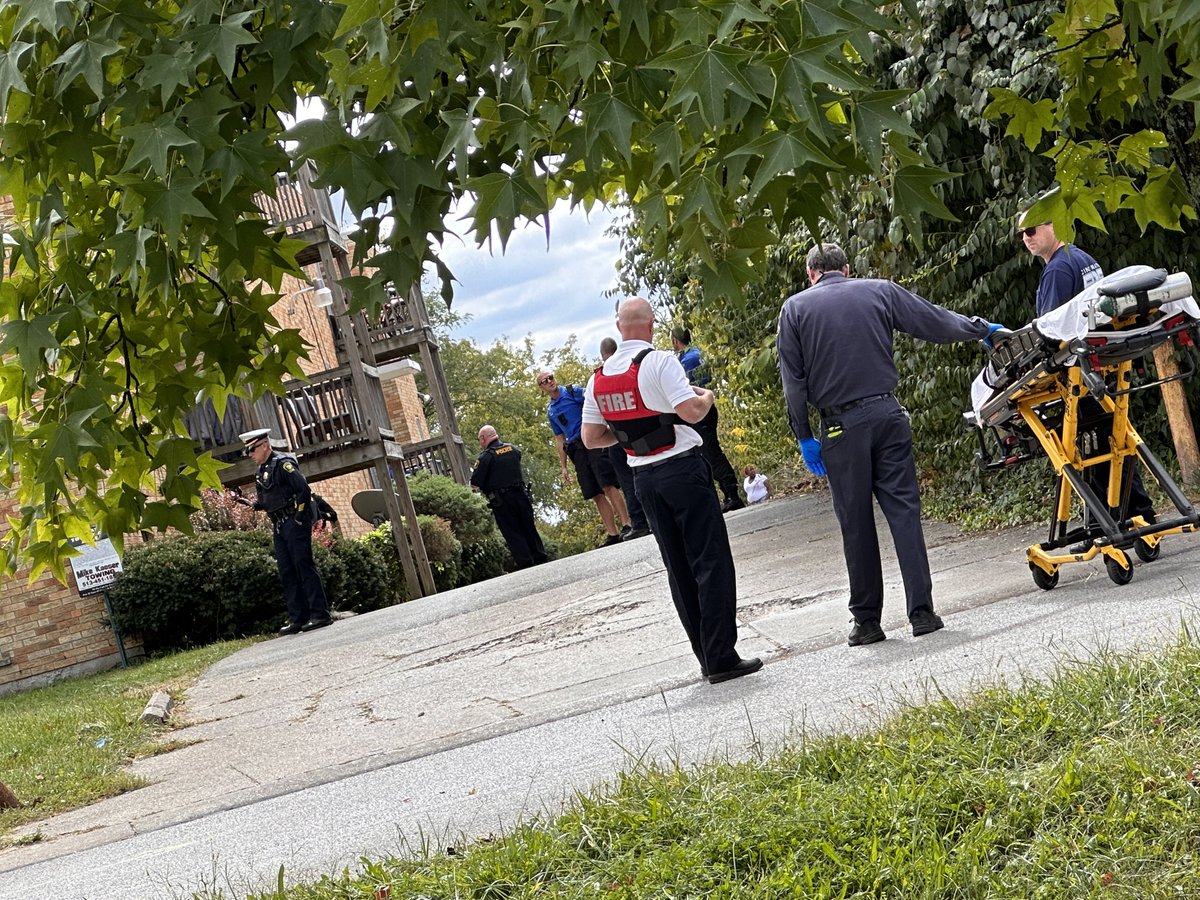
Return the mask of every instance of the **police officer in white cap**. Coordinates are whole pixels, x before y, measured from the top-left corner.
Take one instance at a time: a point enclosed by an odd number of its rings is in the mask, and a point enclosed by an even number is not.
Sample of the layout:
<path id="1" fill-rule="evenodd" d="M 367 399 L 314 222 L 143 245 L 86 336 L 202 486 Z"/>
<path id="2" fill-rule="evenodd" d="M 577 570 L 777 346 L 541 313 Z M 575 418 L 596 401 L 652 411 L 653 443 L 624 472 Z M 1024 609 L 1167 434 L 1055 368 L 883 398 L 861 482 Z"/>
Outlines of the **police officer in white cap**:
<path id="1" fill-rule="evenodd" d="M 332 623 L 323 586 L 312 556 L 312 527 L 315 521 L 315 506 L 311 489 L 299 469 L 295 456 L 275 451 L 270 445 L 269 430 L 264 428 L 239 435 L 245 446 L 245 454 L 257 464 L 256 482 L 257 498 L 252 506 L 266 512 L 273 525 L 275 554 L 290 622 L 279 630 L 281 635 L 290 635 L 323 627 Z"/>

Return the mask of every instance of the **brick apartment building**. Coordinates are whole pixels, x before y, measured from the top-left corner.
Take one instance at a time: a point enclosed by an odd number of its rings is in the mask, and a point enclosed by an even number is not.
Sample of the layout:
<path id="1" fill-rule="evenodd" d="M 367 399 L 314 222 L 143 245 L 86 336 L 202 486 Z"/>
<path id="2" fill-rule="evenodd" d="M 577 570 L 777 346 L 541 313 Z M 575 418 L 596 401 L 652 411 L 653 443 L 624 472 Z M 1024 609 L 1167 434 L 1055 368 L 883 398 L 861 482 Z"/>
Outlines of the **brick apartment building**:
<path id="1" fill-rule="evenodd" d="M 70 568 L 66 585 L 47 573 L 30 582 L 26 571 L 0 584 L 0 694 L 34 686 L 57 678 L 99 671 L 121 664 L 123 656 L 134 659 L 143 653 L 136 637 L 126 637 L 121 647 L 110 625 L 102 592 L 81 596 Z M 314 304 L 314 285 L 288 277 L 273 311 L 282 327 L 299 329 L 311 346 L 309 358 L 301 363 L 307 376 L 335 368 L 338 360 L 332 316 Z M 379 382 L 397 445 L 429 443 L 430 431 L 414 375 L 421 367 L 409 364 L 396 376 Z M 316 490 L 337 509 L 343 534 L 350 538 L 367 533 L 373 526 L 357 517 L 351 509 L 351 498 L 359 491 L 378 487 L 369 468 L 315 481 Z M 0 196 L 0 230 L 13 213 L 11 200 Z M 0 497 L 0 517 L 13 511 L 14 502 Z"/>

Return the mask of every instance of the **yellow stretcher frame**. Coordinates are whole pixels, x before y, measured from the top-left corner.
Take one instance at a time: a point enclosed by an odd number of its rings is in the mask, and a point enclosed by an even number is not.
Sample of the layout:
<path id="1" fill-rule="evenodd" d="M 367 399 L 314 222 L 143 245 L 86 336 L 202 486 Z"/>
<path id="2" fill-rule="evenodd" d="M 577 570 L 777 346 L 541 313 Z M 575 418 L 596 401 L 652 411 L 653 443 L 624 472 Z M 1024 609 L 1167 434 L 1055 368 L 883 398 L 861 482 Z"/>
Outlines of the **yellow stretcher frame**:
<path id="1" fill-rule="evenodd" d="M 1073 342 L 1074 363 L 1063 367 L 1039 366 L 1007 398 L 1049 458 L 1058 479 L 1048 541 L 1030 545 L 1026 554 L 1035 585 L 1047 591 L 1057 586 L 1061 566 L 1103 556 L 1108 575 L 1115 584 L 1128 584 L 1134 577 L 1130 549 L 1145 563 L 1158 558 L 1163 537 L 1200 530 L 1200 515 L 1142 439 L 1129 420 L 1129 397 L 1134 391 L 1162 383 L 1158 381 L 1132 386 L 1133 359 L 1124 359 L 1105 365 L 1100 354 L 1089 354 L 1086 342 Z M 1134 465 L 1140 464 L 1159 484 L 1175 506 L 1179 515 L 1151 524 L 1141 517 L 1125 517 Z M 1106 451 L 1084 455 L 1079 446 L 1080 404 L 1088 396 L 1094 397 L 1113 421 Z M 1088 467 L 1110 463 L 1106 497 L 1097 497 L 1082 475 Z M 1093 524 L 1069 530 L 1073 494 L 1083 504 L 1085 523 L 1090 518 Z M 1062 409 L 1061 420 L 1046 411 L 1060 402 Z M 1083 543 L 1087 549 L 1075 554 L 1064 548 Z M 1116 331 L 1133 321 L 1117 319 L 1112 324 Z M 1163 341 L 1176 335 L 1171 331 Z"/>

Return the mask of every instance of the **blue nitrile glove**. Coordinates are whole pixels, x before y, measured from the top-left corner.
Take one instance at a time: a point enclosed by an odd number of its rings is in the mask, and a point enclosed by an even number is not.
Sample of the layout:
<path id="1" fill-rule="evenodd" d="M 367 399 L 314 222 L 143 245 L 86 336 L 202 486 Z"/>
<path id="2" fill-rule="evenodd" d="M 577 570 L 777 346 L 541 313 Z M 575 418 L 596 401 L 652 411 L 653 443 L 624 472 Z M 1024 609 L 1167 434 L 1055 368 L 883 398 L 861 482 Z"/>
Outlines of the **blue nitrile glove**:
<path id="1" fill-rule="evenodd" d="M 799 440 L 799 445 L 806 468 L 814 475 L 820 477 L 825 477 L 827 473 L 821 454 L 821 442 L 814 437 Z"/>
<path id="2" fill-rule="evenodd" d="M 986 348 L 990 350 L 993 349 L 993 337 L 996 332 L 1006 329 L 1004 326 L 999 324 L 989 323 L 986 336 L 982 340 L 982 342 Z"/>

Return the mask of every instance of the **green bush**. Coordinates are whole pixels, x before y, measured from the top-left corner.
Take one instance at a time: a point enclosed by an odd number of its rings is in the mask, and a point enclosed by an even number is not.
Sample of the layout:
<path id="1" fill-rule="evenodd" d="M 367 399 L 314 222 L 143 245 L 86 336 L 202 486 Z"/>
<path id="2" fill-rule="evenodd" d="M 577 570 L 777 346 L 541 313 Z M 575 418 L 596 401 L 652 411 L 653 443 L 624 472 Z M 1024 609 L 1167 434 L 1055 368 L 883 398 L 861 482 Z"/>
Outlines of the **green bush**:
<path id="1" fill-rule="evenodd" d="M 456 537 L 450 523 L 445 519 L 432 515 L 418 515 L 418 523 L 428 559 L 433 573 L 436 586 L 439 591 L 448 590 L 458 586 L 462 559 L 462 544 Z"/>
<path id="2" fill-rule="evenodd" d="M 498 534 L 482 541 L 467 545 L 463 544 L 461 570 L 459 576 L 459 586 L 471 584 L 504 574 L 506 570 L 514 568 L 514 564 L 506 544 Z"/>
<path id="3" fill-rule="evenodd" d="M 389 594 L 397 598 L 396 602 L 404 602 L 412 598 L 408 595 L 407 584 L 393 540 L 391 524 L 388 520 L 363 537 L 360 541 L 369 548 L 380 562 L 376 573 L 385 580 Z"/>
<path id="4" fill-rule="evenodd" d="M 108 592 L 115 622 L 125 634 L 140 633 L 148 652 L 182 648 L 266 631 L 278 622 L 282 608 L 282 593 L 269 535 L 258 532 L 224 531 L 162 539 L 131 548 L 124 559 L 123 572 Z"/>
<path id="5" fill-rule="evenodd" d="M 274 630 L 286 614 L 271 535 L 260 531 L 214 531 L 153 541 L 130 549 L 124 561 L 124 571 L 108 592 L 115 622 L 124 633 L 141 635 L 148 652 L 179 649 Z M 404 581 L 391 567 L 396 552 L 375 540 L 334 539 L 330 547 L 315 541 L 312 552 L 332 609 L 367 612 L 407 599 Z M 455 556 L 451 570 L 456 575 L 459 566 Z"/>
<path id="6" fill-rule="evenodd" d="M 344 585 L 338 594 L 329 594 L 331 601 L 338 609 L 361 613 L 383 608 L 408 599 L 406 585 L 403 578 L 393 579 L 388 558 L 395 558 L 396 554 L 389 533 L 388 547 L 382 547 L 376 542 L 367 539 L 335 541 L 330 550 L 331 558 L 339 562 L 344 573 Z"/>
<path id="7" fill-rule="evenodd" d="M 498 535 L 494 519 L 483 497 L 448 477 L 419 472 L 408 478 L 408 486 L 417 514 L 437 516 L 450 522 L 455 537 L 464 545 L 472 545 Z"/>

